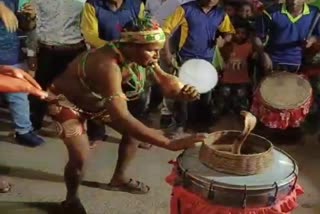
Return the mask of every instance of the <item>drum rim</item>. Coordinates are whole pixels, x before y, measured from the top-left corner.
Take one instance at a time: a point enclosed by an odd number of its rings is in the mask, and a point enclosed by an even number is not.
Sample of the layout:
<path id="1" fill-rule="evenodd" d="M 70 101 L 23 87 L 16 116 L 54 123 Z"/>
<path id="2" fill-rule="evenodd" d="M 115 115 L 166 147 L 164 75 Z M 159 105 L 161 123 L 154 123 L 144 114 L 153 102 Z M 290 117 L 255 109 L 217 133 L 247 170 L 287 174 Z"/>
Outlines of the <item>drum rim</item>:
<path id="1" fill-rule="evenodd" d="M 273 189 L 275 188 L 275 184 L 280 188 L 289 184 L 293 182 L 297 179 L 298 175 L 298 171 L 299 171 L 297 163 L 293 157 L 286 152 L 281 149 L 277 147 L 273 146 L 273 149 L 278 151 L 286 155 L 293 163 L 293 171 L 289 174 L 288 174 L 286 178 L 280 181 L 274 181 L 273 183 L 257 186 L 246 186 L 227 184 L 220 182 L 212 180 L 210 181 L 207 179 L 200 178 L 191 174 L 185 169 L 184 170 L 181 164 L 181 159 L 185 151 L 180 154 L 177 158 L 177 164 L 178 168 L 182 171 L 182 174 L 184 174 L 197 181 L 203 185 L 201 186 L 210 186 L 227 189 L 238 190 L 243 190 L 245 189 L 249 191 L 268 190 Z M 221 131 L 215 131 L 218 132 L 242 132 L 238 130 L 223 130 Z M 269 141 L 268 139 L 262 136 L 252 133 L 251 135 L 261 138 L 265 140 Z M 217 170 L 211 169 L 215 171 Z"/>
<path id="2" fill-rule="evenodd" d="M 262 103 L 270 107 L 275 110 L 293 110 L 303 105 L 309 101 L 311 99 L 312 95 L 312 87 L 309 81 L 299 75 L 284 71 L 280 71 L 282 72 L 276 72 L 269 75 L 263 78 L 260 83 L 258 88 L 257 89 L 257 93 L 258 91 L 259 95 L 261 98 Z M 294 106 L 290 105 L 292 106 L 283 107 L 285 106 L 279 106 L 269 103 L 266 101 L 264 99 L 261 93 L 261 86 L 264 81 L 269 77 L 272 76 L 277 76 L 282 75 L 285 74 L 296 75 L 298 78 L 303 80 L 306 81 L 306 82 L 309 87 L 309 95 L 302 101 Z"/>

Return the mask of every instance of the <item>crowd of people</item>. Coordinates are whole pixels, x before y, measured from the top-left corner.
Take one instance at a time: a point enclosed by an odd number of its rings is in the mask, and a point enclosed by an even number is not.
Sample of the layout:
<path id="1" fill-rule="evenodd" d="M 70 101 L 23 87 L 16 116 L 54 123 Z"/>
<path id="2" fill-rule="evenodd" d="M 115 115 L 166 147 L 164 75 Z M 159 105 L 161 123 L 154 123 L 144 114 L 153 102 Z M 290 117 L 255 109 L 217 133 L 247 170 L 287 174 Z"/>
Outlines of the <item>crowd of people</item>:
<path id="1" fill-rule="evenodd" d="M 7 103 L 15 129 L 15 138 L 18 143 L 27 146 L 36 147 L 46 142 L 37 133 L 42 129 L 45 115 L 50 115 L 56 124 L 57 131 L 68 151 L 69 157 L 64 173 L 67 190 L 66 200 L 61 204 L 66 213 L 86 213 L 78 195 L 78 189 L 82 179 L 90 148 L 96 141 L 107 141 L 106 124 L 122 134 L 115 172 L 109 184 L 110 189 L 135 193 L 147 193 L 151 188 L 142 182 L 130 178 L 126 172 L 139 147 L 147 150 L 152 145 L 175 151 L 193 146 L 196 142 L 203 141 L 207 135 L 198 132 L 209 132 L 206 128 L 226 112 L 236 112 L 249 109 L 253 90 L 264 76 L 273 71 L 282 70 L 296 73 L 302 72 L 304 67 L 318 64 L 307 59 L 317 57 L 320 32 L 319 9 L 304 0 L 266 1 L 172 0 L 148 0 L 144 2 L 137 0 L 34 0 L 21 6 L 18 0 L 0 0 L 0 89 Z M 181 83 L 175 75 L 178 68 L 185 62 L 193 58 L 206 60 L 214 65 L 220 76 L 218 86 L 213 90 L 204 94 L 199 94 L 195 87 Z M 162 128 L 169 128 L 180 135 L 171 138 L 160 131 L 146 126 L 145 122 L 150 112 L 161 111 L 160 123 Z M 10 184 L 1 180 L 1 192 L 10 191 Z M 22 70 L 35 72 L 34 79 Z M 192 129 L 192 134 L 184 135 L 189 129 Z M 28 97 L 28 93 L 35 95 Z"/>

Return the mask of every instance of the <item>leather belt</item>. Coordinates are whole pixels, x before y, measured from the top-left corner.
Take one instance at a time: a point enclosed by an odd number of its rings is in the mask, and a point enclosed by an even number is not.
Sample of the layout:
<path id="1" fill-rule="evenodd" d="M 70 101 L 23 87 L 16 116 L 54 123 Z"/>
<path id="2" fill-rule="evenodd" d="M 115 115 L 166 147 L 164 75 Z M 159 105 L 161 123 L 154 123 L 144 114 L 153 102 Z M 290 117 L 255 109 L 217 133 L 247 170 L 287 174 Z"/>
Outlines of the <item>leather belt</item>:
<path id="1" fill-rule="evenodd" d="M 62 52 L 69 51 L 84 50 L 86 49 L 86 46 L 84 41 L 81 41 L 81 42 L 74 44 L 57 45 L 49 45 L 39 42 L 39 47 L 45 49 L 53 51 Z"/>

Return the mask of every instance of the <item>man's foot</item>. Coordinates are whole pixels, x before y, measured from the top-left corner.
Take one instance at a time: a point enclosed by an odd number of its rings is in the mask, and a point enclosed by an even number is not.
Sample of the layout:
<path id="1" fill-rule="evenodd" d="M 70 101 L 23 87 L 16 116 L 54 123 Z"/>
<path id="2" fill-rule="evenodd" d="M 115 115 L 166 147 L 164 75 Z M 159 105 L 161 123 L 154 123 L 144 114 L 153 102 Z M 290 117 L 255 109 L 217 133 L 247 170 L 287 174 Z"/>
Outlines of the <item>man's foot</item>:
<path id="1" fill-rule="evenodd" d="M 0 193 L 6 193 L 10 191 L 12 186 L 4 177 L 0 177 Z"/>
<path id="2" fill-rule="evenodd" d="M 16 133 L 15 139 L 19 144 L 31 147 L 35 147 L 40 145 L 44 143 L 45 142 L 42 138 L 35 134 L 35 132 L 31 131 L 33 132 L 31 132 L 24 134 L 20 134 Z"/>
<path id="3" fill-rule="evenodd" d="M 125 183 L 119 183 L 111 182 L 108 184 L 106 189 L 108 190 L 115 191 L 119 191 L 126 192 L 134 194 L 145 194 L 149 192 L 150 191 L 150 187 L 139 181 L 131 179 L 129 179 L 129 181 Z"/>
<path id="4" fill-rule="evenodd" d="M 151 144 L 142 142 L 142 143 L 139 144 L 138 148 L 139 148 L 143 149 L 148 150 L 152 148 L 152 145 Z"/>
<path id="5" fill-rule="evenodd" d="M 96 147 L 100 142 L 107 142 L 107 140 L 109 136 L 107 135 L 103 135 L 103 136 L 98 138 L 98 137 L 90 139 L 89 138 L 90 145 L 90 149 L 92 149 Z"/>
<path id="6" fill-rule="evenodd" d="M 63 201 L 61 204 L 62 209 L 64 214 L 87 214 L 86 210 L 85 209 L 80 200 L 80 199 L 77 198 L 77 199 L 70 201 Z"/>

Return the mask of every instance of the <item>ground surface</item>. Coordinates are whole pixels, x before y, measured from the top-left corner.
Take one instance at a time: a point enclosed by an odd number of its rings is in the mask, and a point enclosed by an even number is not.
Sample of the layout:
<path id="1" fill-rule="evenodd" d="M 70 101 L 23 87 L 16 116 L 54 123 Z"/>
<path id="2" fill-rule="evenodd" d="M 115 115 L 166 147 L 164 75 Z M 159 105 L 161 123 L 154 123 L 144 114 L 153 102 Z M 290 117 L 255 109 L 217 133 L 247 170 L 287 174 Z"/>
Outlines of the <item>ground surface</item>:
<path id="1" fill-rule="evenodd" d="M 59 202 L 64 199 L 65 191 L 62 175 L 64 165 L 67 159 L 63 144 L 56 138 L 46 138 L 47 143 L 40 147 L 32 149 L 17 145 L 12 143 L 12 138 L 8 137 L 9 123 L 5 114 L 1 113 L 0 152 L 0 173 L 8 175 L 14 184 L 12 192 L 5 194 L 0 194 L 0 214 L 41 214 L 52 213 L 59 208 Z M 81 197 L 89 214 L 169 214 L 170 186 L 165 183 L 164 178 L 169 174 L 171 167 L 168 162 L 179 154 L 157 148 L 153 148 L 149 151 L 140 150 L 130 170 L 131 177 L 141 179 L 153 188 L 148 195 L 134 195 L 126 193 L 108 191 L 103 189 L 104 184 L 108 182 L 112 174 L 116 159 L 119 137 L 117 133 L 112 132 L 109 143 L 102 143 L 93 150 L 84 183 L 81 188 Z M 305 189 L 305 193 L 299 200 L 301 206 L 293 213 L 298 214 L 320 214 L 320 172 L 319 168 L 320 158 L 320 145 L 312 135 L 306 144 L 301 143 L 297 145 L 282 147 L 298 161 L 300 169 L 299 182 Z M 226 119 L 215 125 L 214 129 L 236 129 L 239 127 L 232 120 Z"/>

